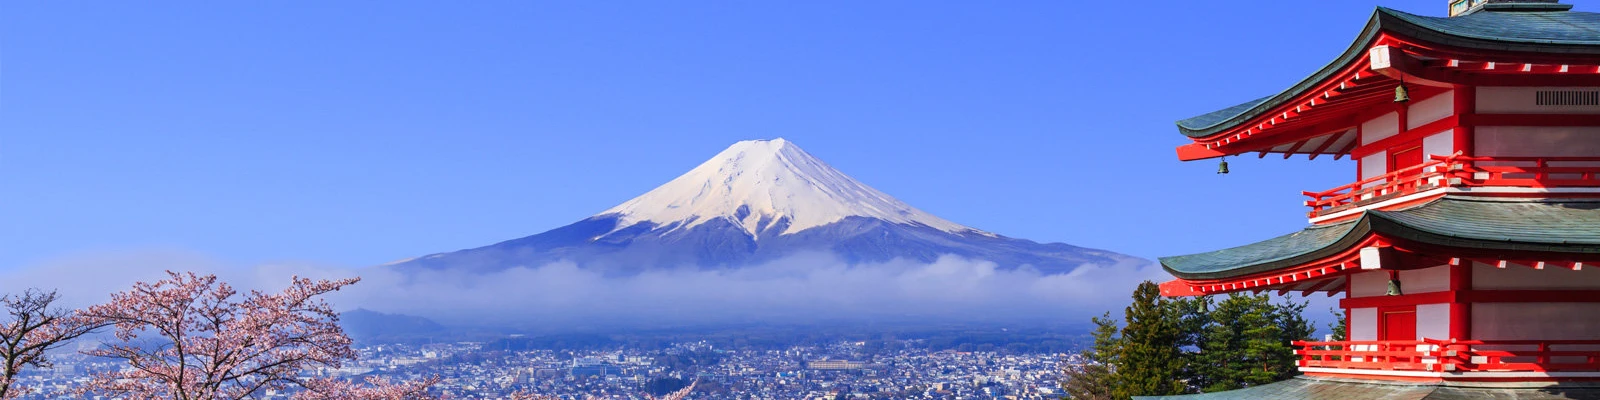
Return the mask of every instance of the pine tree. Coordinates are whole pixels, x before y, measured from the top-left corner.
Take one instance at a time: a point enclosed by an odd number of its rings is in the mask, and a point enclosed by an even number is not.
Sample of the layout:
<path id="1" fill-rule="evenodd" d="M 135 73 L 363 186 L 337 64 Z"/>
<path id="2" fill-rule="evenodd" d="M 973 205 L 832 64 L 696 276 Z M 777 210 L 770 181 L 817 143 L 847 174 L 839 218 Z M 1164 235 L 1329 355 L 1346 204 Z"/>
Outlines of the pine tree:
<path id="1" fill-rule="evenodd" d="M 1133 294 L 1133 303 L 1125 309 L 1126 326 L 1122 329 L 1122 345 L 1116 361 L 1113 365 L 1120 384 L 1114 392 L 1116 398 L 1140 396 L 1183 394 L 1186 390 L 1184 379 L 1184 356 L 1182 347 L 1185 335 L 1172 302 L 1162 297 L 1159 288 L 1155 283 L 1147 281 L 1140 284 Z"/>
<path id="2" fill-rule="evenodd" d="M 1342 310 L 1334 308 L 1330 308 L 1330 312 L 1334 315 L 1336 323 L 1330 323 L 1329 327 L 1332 332 L 1332 341 L 1343 341 L 1348 340 L 1348 334 L 1347 319 L 1345 314 Z"/>
<path id="3" fill-rule="evenodd" d="M 1224 391 L 1274 382 L 1290 378 L 1298 373 L 1291 341 L 1307 339 L 1313 331 L 1312 326 L 1302 315 L 1306 303 L 1292 303 L 1274 304 L 1268 295 L 1233 294 L 1218 303 L 1210 313 L 1210 323 L 1205 328 L 1199 344 L 1200 352 L 1195 356 L 1198 370 L 1194 384 L 1207 392 Z"/>
<path id="4" fill-rule="evenodd" d="M 1313 340 L 1312 335 L 1316 333 L 1313 323 L 1304 317 L 1304 312 L 1309 302 L 1305 301 L 1297 302 L 1284 301 L 1275 304 L 1274 311 L 1280 334 L 1279 342 L 1287 346 L 1287 350 L 1279 353 L 1272 359 L 1273 367 L 1276 371 L 1275 380 L 1285 380 L 1300 374 L 1297 363 L 1299 356 L 1295 355 L 1292 343 L 1296 341 Z"/>
<path id="5" fill-rule="evenodd" d="M 1118 332 L 1117 320 L 1112 319 L 1109 312 L 1099 317 L 1093 318 L 1092 322 L 1097 326 L 1094 332 L 1094 347 L 1081 353 L 1085 361 L 1082 366 L 1071 367 L 1067 370 L 1063 387 L 1068 399 L 1081 400 L 1106 400 L 1113 399 L 1113 392 L 1117 385 L 1117 376 L 1111 367 L 1116 361 L 1121 342 Z"/>
<path id="6" fill-rule="evenodd" d="M 1185 382 L 1187 391 L 1194 392 L 1199 388 L 1203 388 L 1204 372 L 1207 367 L 1198 347 L 1204 338 L 1204 333 L 1207 326 L 1212 323 L 1210 311 L 1214 306 L 1211 296 L 1194 297 L 1170 299 L 1172 306 L 1173 319 L 1178 322 L 1182 335 L 1179 341 L 1179 346 L 1183 351 L 1182 371 L 1180 375 Z"/>

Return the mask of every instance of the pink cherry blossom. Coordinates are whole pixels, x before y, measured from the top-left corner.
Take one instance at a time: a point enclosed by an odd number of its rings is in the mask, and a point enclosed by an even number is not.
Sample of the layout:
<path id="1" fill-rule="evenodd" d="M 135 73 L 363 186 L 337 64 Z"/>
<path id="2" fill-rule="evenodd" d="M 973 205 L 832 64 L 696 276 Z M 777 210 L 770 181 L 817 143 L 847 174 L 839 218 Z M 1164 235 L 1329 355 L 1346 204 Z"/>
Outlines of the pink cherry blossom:
<path id="1" fill-rule="evenodd" d="M 306 380 L 300 373 L 315 368 L 337 368 L 356 357 L 350 341 L 338 324 L 338 316 L 320 296 L 358 282 L 359 278 L 316 280 L 292 277 L 290 286 L 279 293 L 250 292 L 242 294 L 215 276 L 167 271 L 170 278 L 153 283 L 138 282 L 131 290 L 113 294 L 109 302 L 87 308 L 83 315 L 114 326 L 117 343 L 108 343 L 84 354 L 128 361 L 128 365 L 120 371 L 97 374 L 79 392 L 125 398 L 203 400 L 252 398 L 268 390 L 309 389 L 304 399 L 426 399 L 424 389 L 435 381 L 393 384 L 380 380 L 369 381 L 374 387 L 362 388 L 332 380 Z"/>

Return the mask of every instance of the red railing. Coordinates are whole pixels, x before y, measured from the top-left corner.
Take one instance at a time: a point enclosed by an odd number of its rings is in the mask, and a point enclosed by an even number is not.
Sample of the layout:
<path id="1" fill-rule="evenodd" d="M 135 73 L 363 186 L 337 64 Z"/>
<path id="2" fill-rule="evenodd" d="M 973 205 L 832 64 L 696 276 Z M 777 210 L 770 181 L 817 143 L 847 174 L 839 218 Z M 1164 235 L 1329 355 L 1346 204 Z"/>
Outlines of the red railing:
<path id="1" fill-rule="evenodd" d="M 1321 192 L 1301 192 L 1312 199 L 1304 203 L 1312 208 L 1309 217 L 1316 217 L 1328 211 L 1336 211 L 1351 207 L 1360 203 L 1397 197 L 1418 192 L 1441 184 L 1443 168 L 1446 162 L 1441 160 L 1433 160 L 1424 163 Z"/>
<path id="2" fill-rule="evenodd" d="M 1421 164 L 1320 192 L 1301 192 L 1312 199 L 1304 203 L 1313 209 L 1307 215 L 1312 218 L 1360 206 L 1441 187 L 1519 187 L 1542 188 L 1569 187 L 1600 187 L 1600 157 L 1470 157 L 1453 155 L 1449 156 L 1430 156 L 1430 160 Z"/>
<path id="3" fill-rule="evenodd" d="M 1458 186 L 1501 186 L 1546 188 L 1555 187 L 1579 187 L 1600 186 L 1600 157 L 1472 157 L 1457 156 L 1438 158 L 1450 162 L 1450 177 L 1459 179 Z"/>
<path id="4" fill-rule="evenodd" d="M 1501 341 L 1424 340 L 1420 341 L 1354 341 L 1320 342 L 1299 341 L 1294 343 L 1301 367 L 1359 370 L 1372 374 L 1377 371 L 1470 372 L 1600 372 L 1600 340 L 1539 340 Z"/>
<path id="5" fill-rule="evenodd" d="M 1600 371 L 1600 340 L 1557 340 L 1529 341 L 1453 341 L 1443 345 L 1446 349 L 1455 351 L 1455 355 L 1448 361 L 1455 364 L 1458 371 L 1505 372 L 1545 372 Z"/>
<path id="6" fill-rule="evenodd" d="M 1399 371 L 1436 371 L 1439 355 L 1436 351 L 1440 342 L 1416 341 L 1354 341 L 1320 342 L 1298 341 L 1294 345 L 1301 348 L 1295 352 L 1302 357 L 1298 366 L 1307 367 L 1349 369 Z"/>

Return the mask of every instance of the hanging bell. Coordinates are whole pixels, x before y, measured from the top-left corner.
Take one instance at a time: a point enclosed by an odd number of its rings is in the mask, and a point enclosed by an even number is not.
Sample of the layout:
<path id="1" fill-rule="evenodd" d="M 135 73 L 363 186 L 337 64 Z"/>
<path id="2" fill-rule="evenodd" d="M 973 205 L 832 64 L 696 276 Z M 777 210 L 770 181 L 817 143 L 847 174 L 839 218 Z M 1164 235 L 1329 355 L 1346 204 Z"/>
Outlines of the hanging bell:
<path id="1" fill-rule="evenodd" d="M 1217 174 L 1228 174 L 1230 170 L 1224 156 L 1219 164 Z"/>
<path id="2" fill-rule="evenodd" d="M 1398 296 L 1403 295 L 1400 281 L 1397 279 L 1391 279 L 1388 281 L 1386 295 L 1391 296 Z"/>
<path id="3" fill-rule="evenodd" d="M 1394 103 L 1405 103 L 1410 101 L 1408 90 L 1403 82 L 1396 86 L 1395 90 L 1395 94 Z"/>

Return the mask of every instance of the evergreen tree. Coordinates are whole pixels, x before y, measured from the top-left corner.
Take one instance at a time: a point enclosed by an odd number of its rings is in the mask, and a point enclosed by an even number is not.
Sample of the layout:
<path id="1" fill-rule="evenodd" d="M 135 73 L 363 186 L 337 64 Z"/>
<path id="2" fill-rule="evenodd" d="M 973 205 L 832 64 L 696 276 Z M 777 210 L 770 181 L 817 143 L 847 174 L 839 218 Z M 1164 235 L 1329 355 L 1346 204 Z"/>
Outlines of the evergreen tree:
<path id="1" fill-rule="evenodd" d="M 1314 340 L 1312 336 L 1316 332 L 1313 323 L 1304 317 L 1305 307 L 1310 303 L 1306 301 L 1298 302 L 1285 301 L 1275 304 L 1275 314 L 1280 333 L 1280 342 L 1288 346 L 1287 351 L 1280 353 L 1273 360 L 1273 366 L 1276 371 L 1275 380 L 1284 380 L 1300 374 L 1297 363 L 1299 356 L 1295 355 L 1292 343 L 1296 341 Z"/>
<path id="2" fill-rule="evenodd" d="M 1307 339 L 1313 331 L 1311 324 L 1301 314 L 1307 303 L 1273 304 L 1269 295 L 1233 294 L 1219 302 L 1209 314 L 1210 322 L 1203 331 L 1196 360 L 1198 373 L 1193 383 L 1206 392 L 1224 391 L 1274 382 L 1290 378 L 1298 373 L 1291 341 Z"/>
<path id="3" fill-rule="evenodd" d="M 1094 347 L 1081 353 L 1086 363 L 1082 365 L 1068 368 L 1063 386 L 1068 399 L 1081 400 L 1110 400 L 1117 385 L 1117 376 L 1111 367 L 1116 361 L 1121 342 L 1118 332 L 1117 321 L 1107 312 L 1103 316 L 1091 319 L 1096 326 L 1094 333 Z"/>
<path id="4" fill-rule="evenodd" d="M 1133 294 L 1133 303 L 1125 309 L 1126 325 L 1123 329 L 1121 350 L 1113 365 L 1119 384 L 1114 393 L 1116 398 L 1125 398 L 1135 396 L 1170 395 L 1186 393 L 1184 370 L 1185 359 L 1182 348 L 1185 337 L 1176 308 L 1168 299 L 1161 297 L 1159 288 L 1155 283 L 1147 281 L 1140 284 Z"/>
<path id="5" fill-rule="evenodd" d="M 1336 322 L 1329 324 L 1329 327 L 1332 332 L 1332 341 L 1343 341 L 1348 340 L 1348 334 L 1347 319 L 1345 314 L 1342 310 L 1335 308 L 1330 308 L 1330 312 L 1334 315 Z"/>
<path id="6" fill-rule="evenodd" d="M 1211 296 L 1190 297 L 1170 299 L 1172 318 L 1178 322 L 1181 334 L 1178 347 L 1183 350 L 1181 378 L 1185 383 L 1187 392 L 1194 392 L 1203 387 L 1204 373 L 1207 367 L 1198 346 L 1204 339 L 1204 333 L 1207 326 L 1212 323 L 1210 312 L 1214 305 Z"/>

